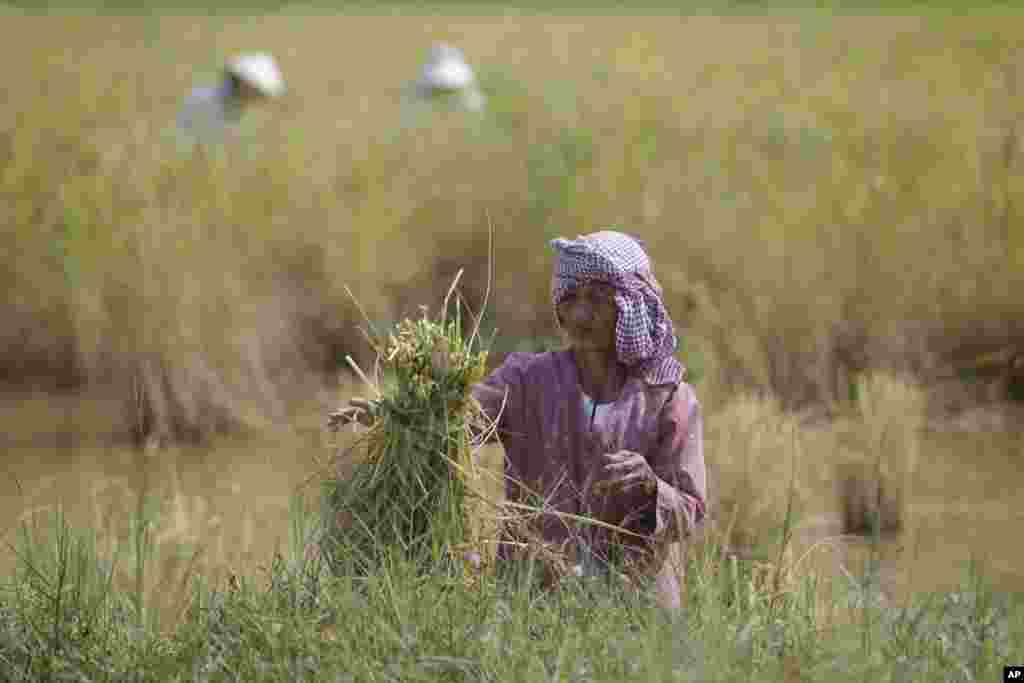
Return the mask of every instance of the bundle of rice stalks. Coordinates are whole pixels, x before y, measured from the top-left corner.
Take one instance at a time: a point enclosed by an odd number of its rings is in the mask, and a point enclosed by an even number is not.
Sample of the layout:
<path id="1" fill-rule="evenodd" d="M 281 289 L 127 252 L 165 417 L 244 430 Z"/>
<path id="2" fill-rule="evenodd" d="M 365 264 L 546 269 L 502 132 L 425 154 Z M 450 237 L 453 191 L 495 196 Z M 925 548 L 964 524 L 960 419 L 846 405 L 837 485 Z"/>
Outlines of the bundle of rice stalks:
<path id="1" fill-rule="evenodd" d="M 337 456 L 347 461 L 358 458 L 347 479 L 328 481 L 328 529 L 326 550 L 333 562 L 361 573 L 377 568 L 392 552 L 423 567 L 458 558 L 457 565 L 475 552 L 474 566 L 484 565 L 488 554 L 481 545 L 480 516 L 485 514 L 479 486 L 480 469 L 472 456 L 473 436 L 487 431 L 489 423 L 470 393 L 471 387 L 485 376 L 487 352 L 480 347 L 477 333 L 463 337 L 461 313 L 447 316 L 448 298 L 439 318 L 431 320 L 425 307 L 420 320 L 404 320 L 384 339 L 370 338 L 379 359 L 373 383 L 356 367 L 379 398 L 375 401 L 371 426 L 363 436 Z"/>
<path id="2" fill-rule="evenodd" d="M 574 556 L 572 541 L 561 544 L 546 542 L 539 531 L 539 525 L 544 515 L 550 513 L 544 509 L 544 504 L 531 502 L 523 505 L 515 505 L 505 502 L 498 505 L 498 513 L 502 523 L 502 543 L 510 547 L 509 555 L 527 563 L 541 568 L 540 579 L 542 585 L 548 587 L 556 586 L 567 578 L 581 575 L 581 567 Z"/>

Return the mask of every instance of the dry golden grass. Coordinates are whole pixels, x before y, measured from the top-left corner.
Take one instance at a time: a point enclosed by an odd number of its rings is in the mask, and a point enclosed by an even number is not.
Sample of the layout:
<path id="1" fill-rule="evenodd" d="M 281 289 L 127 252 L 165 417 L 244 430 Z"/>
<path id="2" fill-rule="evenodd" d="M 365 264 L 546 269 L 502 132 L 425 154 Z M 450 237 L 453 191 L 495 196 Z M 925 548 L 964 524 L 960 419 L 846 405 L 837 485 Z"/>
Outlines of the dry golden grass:
<path id="1" fill-rule="evenodd" d="M 839 514 L 835 469 L 848 460 L 861 469 L 883 454 L 883 477 L 898 492 L 923 400 L 914 385 L 867 377 L 868 413 L 831 408 L 848 419 L 810 431 L 790 409 L 813 403 L 842 404 L 865 371 L 890 365 L 930 373 L 937 353 L 1005 343 L 1020 333 L 1024 237 L 1017 229 L 1022 172 L 1016 143 L 1021 104 L 1016 45 L 1024 17 L 723 17 L 451 18 L 278 15 L 259 17 L 6 17 L 0 30 L 0 58 L 11 65 L 0 122 L 0 241 L 6 253 L 0 367 L 6 376 L 41 385 L 89 379 L 115 399 L 134 426 L 171 438 L 289 421 L 303 414 L 298 401 L 330 390 L 342 351 L 366 361 L 345 284 L 377 320 L 396 319 L 439 299 L 457 267 L 468 267 L 463 284 L 471 301 L 484 290 L 488 213 L 497 231 L 492 316 L 505 340 L 550 335 L 548 237 L 617 224 L 648 242 L 672 312 L 705 365 L 698 390 L 708 410 L 708 455 L 723 505 L 750 541 L 775 524 L 784 508 L 792 455 L 797 452 L 797 493 L 808 514 Z M 246 117 L 235 143 L 205 161 L 188 157 L 174 144 L 173 121 L 182 97 L 196 81 L 212 80 L 224 55 L 253 47 L 276 54 L 292 91 L 280 104 Z M 411 121 L 400 95 L 431 41 L 442 39 L 462 45 L 489 89 L 495 116 L 480 126 L 452 115 Z"/>
<path id="2" fill-rule="evenodd" d="M 5 272 L 6 368 L 24 375 L 103 378 L 144 396 L 153 430 L 172 434 L 213 431 L 281 416 L 281 392 L 359 345 L 342 287 L 346 283 L 379 319 L 394 319 L 441 287 L 455 266 L 482 254 L 488 212 L 498 227 L 495 321 L 509 338 L 549 334 L 547 236 L 618 224 L 649 242 L 672 309 L 705 359 L 705 398 L 722 400 L 737 390 L 772 390 L 787 406 L 845 397 L 852 375 L 870 365 L 899 363 L 926 370 L 931 351 L 1007 341 L 1019 316 L 1022 248 L 1014 199 L 1021 177 L 1015 144 L 1019 104 L 1014 42 L 1020 18 L 799 18 L 453 18 L 313 17 L 284 14 L 254 18 L 124 17 L 9 17 L 0 55 L 19 66 L 8 81 L 9 104 L 0 112 L 1 200 L 10 268 Z M 235 144 L 206 162 L 185 158 L 173 142 L 172 123 L 183 93 L 230 52 L 252 46 L 278 54 L 292 91 L 284 103 L 248 117 Z M 433 39 L 457 41 L 480 67 L 496 111 L 482 130 L 456 116 L 410 124 L 400 94 Z M 484 264 L 465 283 L 481 289 Z"/>
<path id="3" fill-rule="evenodd" d="M 816 20 L 735 18 L 446 19 L 443 24 L 412 18 L 278 16 L 220 19 L 11 17 L 5 24 L 4 57 L 21 65 L 8 86 L 10 104 L 0 124 L 5 153 L 4 196 L 18 255 L 8 281 L 26 320 L 54 320 L 52 336 L 76 335 L 84 357 L 169 346 L 180 359 L 195 344 L 205 345 L 204 317 L 245 333 L 245 309 L 289 280 L 313 296 L 313 305 L 339 306 L 340 283 L 352 282 L 361 301 L 386 312 L 387 290 L 430 270 L 434 259 L 482 238 L 486 210 L 499 226 L 499 292 L 520 292 L 498 307 L 499 322 L 516 331 L 546 297 L 545 221 L 562 233 L 619 223 L 652 243 L 675 310 L 699 304 L 686 320 L 724 366 L 715 373 L 765 387 L 799 388 L 801 379 L 824 383 L 830 361 L 830 343 L 844 325 L 890 347 L 904 320 L 941 330 L 1018 311 L 1019 237 L 1011 230 L 1019 163 L 1008 146 L 1018 112 L 1012 42 L 1020 20 L 990 18 L 946 23 L 918 18 L 841 18 L 826 26 Z M 260 139 L 211 169 L 181 159 L 165 138 L 181 98 L 198 72 L 212 75 L 221 56 L 254 45 L 278 54 L 293 92 L 277 110 L 257 113 L 245 125 L 245 135 Z M 498 103 L 515 123 L 511 133 L 472 140 L 458 120 L 400 135 L 400 93 L 430 39 L 457 40 L 482 69 L 522 84 L 524 91 Z M 530 178 L 526 166 L 567 131 L 590 138 L 588 155 L 556 178 Z M 65 223 L 74 224 L 63 245 L 81 278 L 71 298 L 52 252 Z M 530 215 L 529 196 L 547 195 L 547 216 Z"/>
<path id="4" fill-rule="evenodd" d="M 718 524 L 729 544 L 741 550 L 748 549 L 777 532 L 786 513 L 792 493 L 794 528 L 826 526 L 833 534 L 863 534 L 869 532 L 871 515 L 878 512 L 882 531 L 901 531 L 906 517 L 904 507 L 915 477 L 924 419 L 922 390 L 908 381 L 877 373 L 861 380 L 861 402 L 843 416 L 823 423 L 810 415 L 784 412 L 777 401 L 748 397 L 735 399 L 709 416 L 706 434 L 712 497 Z"/>

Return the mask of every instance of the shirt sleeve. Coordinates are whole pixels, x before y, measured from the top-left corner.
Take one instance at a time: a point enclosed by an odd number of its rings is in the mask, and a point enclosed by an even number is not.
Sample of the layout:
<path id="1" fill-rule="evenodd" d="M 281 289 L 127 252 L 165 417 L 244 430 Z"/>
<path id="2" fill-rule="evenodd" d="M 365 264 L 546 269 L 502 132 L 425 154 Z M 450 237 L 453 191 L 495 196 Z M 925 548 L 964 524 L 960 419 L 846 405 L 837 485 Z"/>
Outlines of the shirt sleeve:
<path id="1" fill-rule="evenodd" d="M 177 120 L 179 130 L 186 136 L 195 141 L 204 142 L 214 141 L 224 134 L 226 122 L 225 105 L 214 90 L 198 89 L 188 96 L 179 113 Z"/>
<path id="2" fill-rule="evenodd" d="M 177 123 L 180 129 L 192 131 L 204 123 L 203 119 L 210 117 L 209 107 L 202 92 L 198 91 L 194 91 L 185 100 L 179 112 L 177 119 Z"/>
<path id="3" fill-rule="evenodd" d="M 676 540 L 680 534 L 688 536 L 703 522 L 707 514 L 706 470 L 703 452 L 702 417 L 700 406 L 690 385 L 682 384 L 664 406 L 657 446 L 649 461 L 658 478 L 654 540 L 656 545 Z"/>
<path id="4" fill-rule="evenodd" d="M 489 442 L 497 440 L 500 434 L 509 430 L 510 425 L 517 424 L 517 417 L 521 415 L 522 387 L 524 368 L 530 354 L 511 353 L 503 363 L 472 389 L 472 395 L 493 427 L 475 435 Z"/>

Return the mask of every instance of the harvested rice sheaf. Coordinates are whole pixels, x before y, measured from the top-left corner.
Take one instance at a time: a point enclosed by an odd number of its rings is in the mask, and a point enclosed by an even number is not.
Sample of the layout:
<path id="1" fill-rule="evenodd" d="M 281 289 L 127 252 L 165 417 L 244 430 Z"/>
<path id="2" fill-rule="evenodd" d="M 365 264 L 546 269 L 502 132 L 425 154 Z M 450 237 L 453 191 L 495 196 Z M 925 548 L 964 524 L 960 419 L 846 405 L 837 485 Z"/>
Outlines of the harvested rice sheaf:
<path id="1" fill-rule="evenodd" d="M 345 481 L 331 481 L 328 502 L 333 520 L 328 538 L 331 558 L 361 573 L 371 571 L 392 552 L 426 565 L 474 556 L 473 565 L 486 563 L 487 554 L 481 544 L 479 520 L 484 513 L 479 495 L 479 472 L 472 456 L 473 436 L 487 430 L 486 418 L 471 396 L 471 387 L 485 377 L 487 353 L 471 338 L 464 338 L 460 318 L 431 320 L 425 309 L 420 320 L 403 320 L 383 342 L 375 344 L 383 382 L 374 412 L 374 423 L 348 454 L 363 453 Z"/>

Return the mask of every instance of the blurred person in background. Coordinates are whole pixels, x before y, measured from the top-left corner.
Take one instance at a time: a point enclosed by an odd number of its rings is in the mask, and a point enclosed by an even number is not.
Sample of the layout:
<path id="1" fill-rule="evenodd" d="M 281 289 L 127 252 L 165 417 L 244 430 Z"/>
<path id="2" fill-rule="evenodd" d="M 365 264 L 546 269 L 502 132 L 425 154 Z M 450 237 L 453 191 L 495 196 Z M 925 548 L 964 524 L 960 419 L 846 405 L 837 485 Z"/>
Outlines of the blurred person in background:
<path id="1" fill-rule="evenodd" d="M 439 43 L 432 46 L 428 60 L 422 68 L 420 76 L 414 84 L 414 90 L 418 99 L 428 101 L 442 100 L 455 102 L 458 107 L 468 111 L 479 112 L 483 110 L 486 100 L 479 88 L 475 73 L 465 60 L 462 50 L 445 43 Z"/>
<path id="2" fill-rule="evenodd" d="M 213 87 L 203 87 L 194 89 L 187 98 L 178 117 L 178 128 L 190 141 L 206 143 L 219 141 L 223 138 L 228 127 L 239 122 L 246 110 L 253 106 L 281 97 L 285 91 L 284 81 L 277 64 L 271 55 L 255 53 L 241 55 L 232 59 L 224 66 L 221 83 Z"/>
<path id="3" fill-rule="evenodd" d="M 560 238 L 550 242 L 557 254 L 550 294 L 556 319 L 569 347 L 552 353 L 512 353 L 472 392 L 486 414 L 494 420 L 505 452 L 506 499 L 526 503 L 538 497 L 546 503 L 539 530 L 542 540 L 558 547 L 575 562 L 574 574 L 585 577 L 619 577 L 634 585 L 637 578 L 653 579 L 654 601 L 663 608 L 680 608 L 683 553 L 687 539 L 707 518 L 707 502 L 700 405 L 692 387 L 684 381 L 685 369 L 674 356 L 678 341 L 647 255 L 639 241 L 618 231 L 602 231 L 570 240 Z M 331 414 L 329 424 L 354 419 L 369 425 L 373 402 L 354 397 L 346 408 Z M 501 565 L 518 558 L 514 543 L 500 543 L 497 558 Z M 596 520 L 619 528 L 581 523 L 565 515 Z M 546 580 L 549 584 L 558 578 L 549 571 Z"/>

